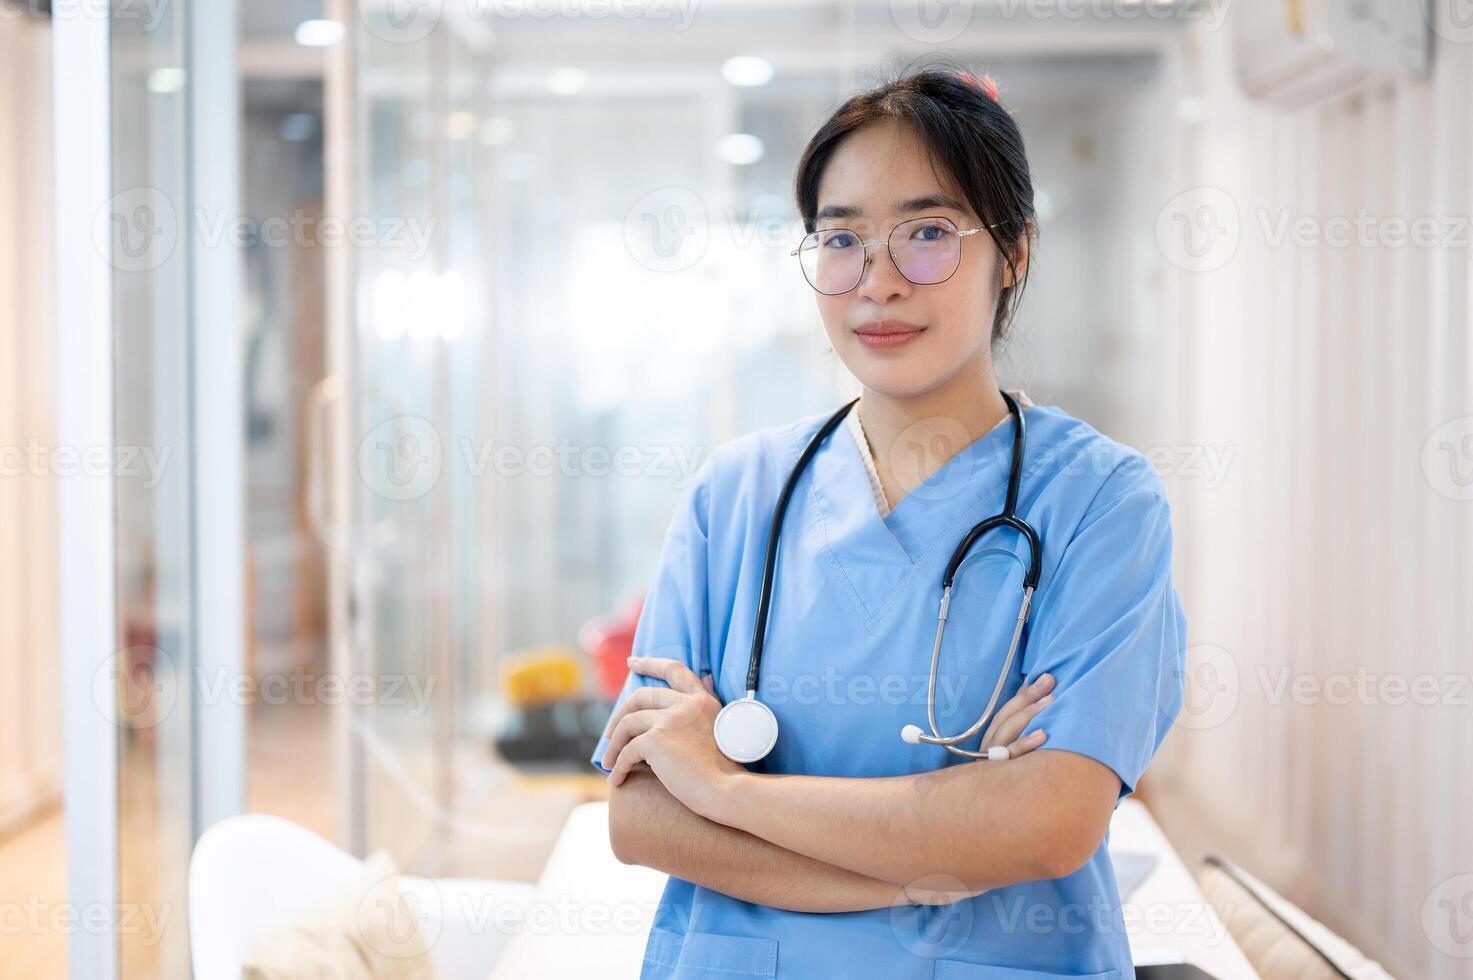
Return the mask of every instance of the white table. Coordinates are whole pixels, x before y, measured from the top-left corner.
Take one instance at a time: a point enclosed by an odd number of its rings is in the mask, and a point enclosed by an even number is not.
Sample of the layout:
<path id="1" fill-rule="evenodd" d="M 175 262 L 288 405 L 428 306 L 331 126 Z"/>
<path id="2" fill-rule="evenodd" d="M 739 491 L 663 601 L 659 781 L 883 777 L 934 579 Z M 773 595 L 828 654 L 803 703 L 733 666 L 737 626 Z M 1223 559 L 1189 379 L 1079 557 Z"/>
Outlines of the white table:
<path id="1" fill-rule="evenodd" d="M 668 876 L 648 868 L 621 864 L 613 855 L 607 839 L 607 802 L 594 802 L 574 807 L 540 877 L 526 927 L 513 939 L 490 980 L 518 980 L 533 976 L 550 980 L 587 980 L 594 977 L 635 978 L 639 974 L 647 933 Z M 1111 822 L 1111 855 L 1150 854 L 1157 860 L 1153 869 L 1121 904 L 1133 957 L 1138 964 L 1191 961 L 1221 980 L 1257 980 L 1257 976 L 1146 808 L 1133 798 L 1122 801 Z"/>
<path id="2" fill-rule="evenodd" d="M 1198 966 L 1220 980 L 1259 980 L 1257 975 L 1212 906 L 1202 895 L 1193 877 L 1145 806 L 1139 801 L 1129 797 L 1120 803 L 1110 823 L 1109 849 L 1113 860 L 1124 866 L 1126 855 L 1147 854 L 1155 858 L 1155 865 L 1149 875 L 1127 895 L 1122 896 L 1122 912 L 1134 962 L 1138 965 L 1157 963 L 1188 962 Z"/>

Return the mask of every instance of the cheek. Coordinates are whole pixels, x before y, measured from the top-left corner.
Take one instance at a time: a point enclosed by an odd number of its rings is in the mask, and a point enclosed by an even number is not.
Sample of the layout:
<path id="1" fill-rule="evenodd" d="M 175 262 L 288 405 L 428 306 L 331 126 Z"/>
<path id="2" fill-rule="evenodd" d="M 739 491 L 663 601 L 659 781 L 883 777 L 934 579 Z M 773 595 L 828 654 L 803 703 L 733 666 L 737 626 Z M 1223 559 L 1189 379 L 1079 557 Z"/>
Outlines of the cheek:
<path id="1" fill-rule="evenodd" d="M 954 276 L 946 285 L 955 284 L 964 295 L 956 297 L 957 301 L 984 308 L 990 307 L 996 298 L 995 252 L 980 250 L 965 255 Z"/>
<path id="2" fill-rule="evenodd" d="M 936 290 L 936 309 L 943 312 L 947 334 L 958 344 L 968 345 L 978 333 L 990 333 L 995 297 L 990 266 L 984 269 L 980 263 L 964 263 L 946 283 L 928 288 Z"/>
<path id="3" fill-rule="evenodd" d="M 826 332 L 832 340 L 836 333 L 843 331 L 846 321 L 847 307 L 851 301 L 852 293 L 833 296 L 826 296 L 815 292 L 817 308 Z"/>

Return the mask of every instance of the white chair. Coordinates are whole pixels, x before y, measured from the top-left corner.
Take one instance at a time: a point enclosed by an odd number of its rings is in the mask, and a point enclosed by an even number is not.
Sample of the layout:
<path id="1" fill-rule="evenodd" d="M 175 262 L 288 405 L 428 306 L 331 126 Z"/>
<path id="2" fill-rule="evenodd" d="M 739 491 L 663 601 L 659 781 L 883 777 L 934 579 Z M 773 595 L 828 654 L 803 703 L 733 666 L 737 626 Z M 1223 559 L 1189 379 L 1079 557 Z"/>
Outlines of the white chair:
<path id="1" fill-rule="evenodd" d="M 318 835 L 287 820 L 269 815 L 247 814 L 225 819 L 207 829 L 194 848 L 189 867 L 188 906 L 191 952 L 195 980 L 239 980 L 245 956 L 258 938 L 331 901 L 362 875 L 364 863 Z M 487 978 L 512 936 L 503 930 L 507 921 L 524 922 L 523 915 L 504 915 L 508 902 L 526 910 L 534 895 L 533 885 L 493 880 L 426 879 L 411 875 L 401 879 L 401 887 L 424 907 L 436 910 L 437 921 L 431 955 L 441 978 Z"/>

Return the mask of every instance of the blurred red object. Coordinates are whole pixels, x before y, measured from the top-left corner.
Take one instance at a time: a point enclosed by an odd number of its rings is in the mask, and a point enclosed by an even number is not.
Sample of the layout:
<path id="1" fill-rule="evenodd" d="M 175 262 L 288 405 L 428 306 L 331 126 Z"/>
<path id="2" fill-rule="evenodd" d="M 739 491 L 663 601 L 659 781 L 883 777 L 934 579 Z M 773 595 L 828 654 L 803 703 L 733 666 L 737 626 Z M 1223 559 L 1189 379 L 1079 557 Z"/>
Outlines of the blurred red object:
<path id="1" fill-rule="evenodd" d="M 579 631 L 579 643 L 593 664 L 599 692 L 607 701 L 614 702 L 622 689 L 628 674 L 627 658 L 631 655 L 634 636 L 643 603 L 642 594 L 627 604 L 622 616 L 598 617 L 587 622 Z"/>

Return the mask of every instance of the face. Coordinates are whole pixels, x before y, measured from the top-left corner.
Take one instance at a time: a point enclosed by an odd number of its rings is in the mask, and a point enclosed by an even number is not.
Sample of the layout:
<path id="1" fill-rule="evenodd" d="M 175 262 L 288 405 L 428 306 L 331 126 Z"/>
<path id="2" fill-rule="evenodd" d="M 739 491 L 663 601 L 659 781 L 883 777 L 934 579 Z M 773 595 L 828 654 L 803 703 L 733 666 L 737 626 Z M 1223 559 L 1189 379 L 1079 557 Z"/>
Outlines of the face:
<path id="1" fill-rule="evenodd" d="M 998 251 L 987 230 L 961 238 L 960 265 L 947 281 L 917 286 L 901 275 L 884 244 L 867 249 L 869 259 L 857 288 L 837 295 L 814 293 L 825 330 L 837 355 L 867 389 L 900 399 L 932 392 L 964 374 L 985 379 L 991 375 L 990 337 L 999 291 L 1013 280 L 1004 263 L 999 275 Z M 934 169 L 919 138 L 899 122 L 872 123 L 850 134 L 832 155 L 819 182 L 815 230 L 848 228 L 866 242 L 884 241 L 897 224 L 909 219 L 940 215 L 962 231 L 983 225 L 949 179 Z M 933 238 L 942 232 L 912 223 L 903 233 L 907 237 Z M 903 333 L 878 336 L 874 332 L 898 329 Z"/>

